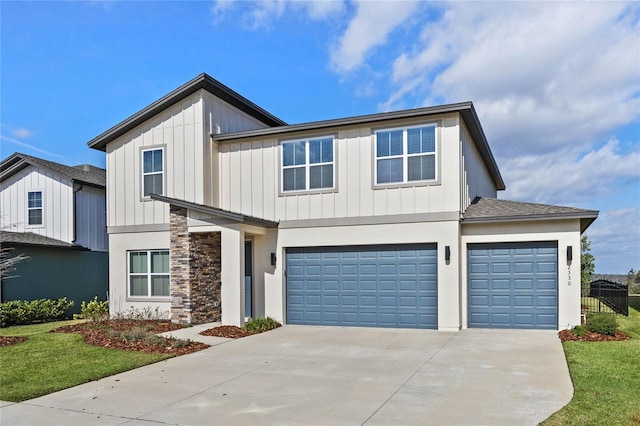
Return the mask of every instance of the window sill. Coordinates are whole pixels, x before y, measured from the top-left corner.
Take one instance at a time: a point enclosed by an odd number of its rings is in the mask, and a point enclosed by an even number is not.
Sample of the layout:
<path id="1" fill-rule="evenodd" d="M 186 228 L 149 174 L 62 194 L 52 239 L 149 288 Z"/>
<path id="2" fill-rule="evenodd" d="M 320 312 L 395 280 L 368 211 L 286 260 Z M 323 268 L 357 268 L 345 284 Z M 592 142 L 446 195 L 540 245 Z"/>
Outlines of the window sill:
<path id="1" fill-rule="evenodd" d="M 375 190 L 385 189 L 406 188 L 413 187 L 432 186 L 436 186 L 441 185 L 441 181 L 437 180 L 433 180 L 431 181 L 418 181 L 403 183 L 374 184 L 373 184 L 372 188 Z"/>
<path id="2" fill-rule="evenodd" d="M 339 189 L 335 188 L 325 188 L 321 189 L 308 190 L 286 191 L 280 191 L 278 195 L 281 197 L 291 196 L 306 195 L 322 194 L 337 193 Z"/>
<path id="3" fill-rule="evenodd" d="M 134 296 L 128 296 L 126 299 L 127 302 L 164 302 L 169 303 L 171 299 L 170 298 L 169 296 L 165 297 L 154 297 Z"/>

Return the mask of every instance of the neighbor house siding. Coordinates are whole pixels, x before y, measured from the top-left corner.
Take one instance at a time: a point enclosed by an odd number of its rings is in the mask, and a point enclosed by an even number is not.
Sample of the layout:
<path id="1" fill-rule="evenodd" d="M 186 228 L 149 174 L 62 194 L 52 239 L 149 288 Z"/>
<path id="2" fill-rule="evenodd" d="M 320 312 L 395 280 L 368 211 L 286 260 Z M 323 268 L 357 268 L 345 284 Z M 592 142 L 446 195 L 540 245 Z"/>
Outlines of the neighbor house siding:
<path id="1" fill-rule="evenodd" d="M 280 137 L 256 138 L 235 142 L 220 142 L 220 208 L 270 220 L 294 220 L 393 215 L 403 214 L 459 211 L 459 139 L 458 114 L 419 120 L 396 122 L 358 128 L 325 130 L 310 134 L 288 135 Z M 438 159 L 439 179 L 435 183 L 378 187 L 374 188 L 373 174 L 375 158 L 374 147 L 374 129 L 422 124 L 438 122 Z M 280 141 L 319 136 L 334 136 L 335 189 L 321 192 L 281 194 L 280 189 Z"/>
<path id="2" fill-rule="evenodd" d="M 76 238 L 75 243 L 93 250 L 104 251 L 108 251 L 108 238 L 106 230 L 106 209 L 105 190 L 84 186 L 76 191 L 75 196 L 76 227 L 75 232 Z"/>
<path id="3" fill-rule="evenodd" d="M 37 246 L 6 244 L 14 249 L 13 254 L 24 254 L 30 258 L 17 264 L 12 278 L 1 279 L 1 302 L 17 300 L 58 299 L 64 297 L 74 302 L 73 307 L 69 309 L 68 313 L 81 313 L 82 301 L 89 301 L 97 296 L 99 300 L 107 300 L 109 274 L 108 265 L 109 253 L 56 247 Z"/>
<path id="4" fill-rule="evenodd" d="M 33 166 L 29 166 L 0 183 L 0 212 L 0 230 L 15 232 L 30 232 L 71 243 L 73 238 L 72 184 L 70 180 L 44 169 Z M 43 225 L 29 226 L 27 220 L 27 194 L 31 191 L 42 191 Z"/>
<path id="5" fill-rule="evenodd" d="M 463 122 L 461 122 L 461 147 L 462 151 L 461 160 L 462 164 L 461 183 L 461 190 L 460 211 L 464 212 L 471 203 L 475 197 L 482 197 L 497 198 L 497 193 L 496 186 L 489 173 L 472 138 Z"/>

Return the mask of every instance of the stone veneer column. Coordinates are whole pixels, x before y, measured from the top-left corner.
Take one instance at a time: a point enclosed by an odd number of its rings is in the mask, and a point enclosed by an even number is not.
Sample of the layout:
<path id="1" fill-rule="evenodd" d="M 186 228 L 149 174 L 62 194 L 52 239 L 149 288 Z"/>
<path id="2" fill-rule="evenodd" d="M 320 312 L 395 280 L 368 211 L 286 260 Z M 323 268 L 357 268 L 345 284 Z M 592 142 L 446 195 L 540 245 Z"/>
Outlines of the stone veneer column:
<path id="1" fill-rule="evenodd" d="M 192 324 L 215 322 L 221 321 L 221 232 L 210 232 L 208 233 L 191 233 L 191 255 L 190 259 L 191 271 L 190 281 L 191 285 L 191 306 Z"/>
<path id="2" fill-rule="evenodd" d="M 190 237 L 187 225 L 187 212 L 185 208 L 170 205 L 170 284 L 171 306 L 171 322 L 187 324 L 191 323 L 191 294 L 190 279 L 191 271 L 189 257 L 190 259 Z"/>
<path id="3" fill-rule="evenodd" d="M 189 234 L 187 224 L 187 213 L 186 209 L 171 205 L 170 210 L 170 223 L 171 245 L 170 249 L 171 269 L 171 316 L 172 322 L 194 324 L 221 321 L 221 232 L 197 233 Z"/>

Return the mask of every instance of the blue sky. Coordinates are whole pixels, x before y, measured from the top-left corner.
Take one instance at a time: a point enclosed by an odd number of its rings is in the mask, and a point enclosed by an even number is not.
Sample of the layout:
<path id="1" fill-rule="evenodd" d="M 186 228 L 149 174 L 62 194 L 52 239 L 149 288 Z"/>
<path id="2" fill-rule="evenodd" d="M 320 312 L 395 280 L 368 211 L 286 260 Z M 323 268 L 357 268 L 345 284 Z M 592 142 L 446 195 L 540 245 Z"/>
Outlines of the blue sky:
<path id="1" fill-rule="evenodd" d="M 600 217 L 588 230 L 598 273 L 625 273 L 640 266 L 640 2 L 447 2 L 335 1 L 189 2 L 24 2 L 0 1 L 1 27 L 0 158 L 4 158 L 17 151 L 72 165 L 89 162 L 104 167 L 104 153 L 87 148 L 86 142 L 204 71 L 290 124 L 461 101 L 473 100 L 507 186 L 499 198 L 599 209 Z"/>

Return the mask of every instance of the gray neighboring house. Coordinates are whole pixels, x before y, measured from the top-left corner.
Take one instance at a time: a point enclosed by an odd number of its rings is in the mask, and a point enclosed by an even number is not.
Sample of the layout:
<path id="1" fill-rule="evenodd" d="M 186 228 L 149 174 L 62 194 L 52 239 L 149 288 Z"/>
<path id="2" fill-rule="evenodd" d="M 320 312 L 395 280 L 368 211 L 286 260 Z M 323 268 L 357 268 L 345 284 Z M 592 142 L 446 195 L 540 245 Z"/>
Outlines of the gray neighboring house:
<path id="1" fill-rule="evenodd" d="M 3 248 L 11 248 L 10 256 L 25 254 L 29 259 L 18 263 L 15 270 L 10 273 L 11 278 L 2 279 L 0 296 L 2 301 L 65 297 L 76 302 L 71 312 L 79 312 L 81 303 L 97 297 L 106 301 L 108 289 L 108 237 L 106 231 L 106 170 L 88 164 L 69 166 L 20 153 L 15 153 L 0 163 L 0 242 Z"/>

